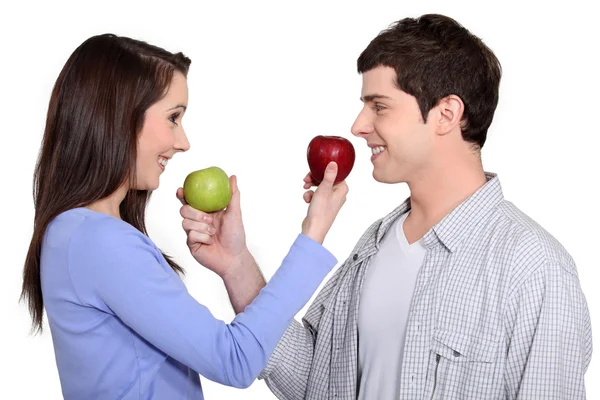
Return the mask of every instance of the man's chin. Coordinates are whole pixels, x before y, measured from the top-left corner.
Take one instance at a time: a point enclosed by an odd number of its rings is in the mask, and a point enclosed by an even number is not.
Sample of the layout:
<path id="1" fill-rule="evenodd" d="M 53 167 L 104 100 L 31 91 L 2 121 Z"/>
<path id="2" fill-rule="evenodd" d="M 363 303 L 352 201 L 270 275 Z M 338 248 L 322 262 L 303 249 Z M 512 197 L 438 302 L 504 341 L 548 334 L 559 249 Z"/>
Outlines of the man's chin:
<path id="1" fill-rule="evenodd" d="M 377 170 L 378 169 L 374 169 L 372 175 L 375 180 L 380 183 L 390 184 L 405 183 L 406 183 L 406 180 L 400 177 L 394 176 L 390 176 Z"/>

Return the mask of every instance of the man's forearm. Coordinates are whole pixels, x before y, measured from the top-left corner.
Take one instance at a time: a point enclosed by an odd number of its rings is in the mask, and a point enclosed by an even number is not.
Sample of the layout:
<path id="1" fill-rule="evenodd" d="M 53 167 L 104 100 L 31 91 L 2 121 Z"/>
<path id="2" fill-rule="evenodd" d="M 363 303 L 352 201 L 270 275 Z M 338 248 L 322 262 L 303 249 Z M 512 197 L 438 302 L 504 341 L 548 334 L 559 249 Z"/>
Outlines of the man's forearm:
<path id="1" fill-rule="evenodd" d="M 252 302 L 266 284 L 266 282 L 255 261 L 249 251 L 245 251 L 236 264 L 232 269 L 230 273 L 223 277 L 223 280 L 231 303 L 236 314 L 243 312 L 246 307 Z"/>

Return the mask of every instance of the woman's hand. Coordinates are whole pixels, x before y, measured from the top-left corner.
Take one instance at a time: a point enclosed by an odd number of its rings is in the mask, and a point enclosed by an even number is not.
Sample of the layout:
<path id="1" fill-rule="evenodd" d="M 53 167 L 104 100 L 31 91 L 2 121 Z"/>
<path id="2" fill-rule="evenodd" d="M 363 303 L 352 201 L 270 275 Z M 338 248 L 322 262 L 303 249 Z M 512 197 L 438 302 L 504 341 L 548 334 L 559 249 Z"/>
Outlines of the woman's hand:
<path id="1" fill-rule="evenodd" d="M 205 213 L 195 209 L 185 202 L 182 188 L 177 189 L 177 197 L 183 204 L 180 210 L 183 219 L 182 226 L 187 235 L 187 244 L 193 257 L 201 264 L 223 278 L 240 266 L 248 258 L 249 254 L 246 244 L 246 238 L 241 214 L 240 197 L 236 176 L 230 176 L 232 192 L 232 197 L 227 209 L 211 213 Z"/>
<path id="2" fill-rule="evenodd" d="M 330 162 L 327 167 L 323 180 L 318 186 L 316 190 L 307 190 L 304 194 L 304 199 L 309 205 L 307 215 L 302 224 L 302 233 L 310 237 L 314 240 L 322 244 L 326 235 L 333 223 L 339 211 L 345 202 L 348 191 L 348 185 L 343 181 L 333 185 L 337 174 L 337 164 L 334 162 Z M 309 189 L 315 185 L 309 172 L 304 179 L 304 188 Z"/>

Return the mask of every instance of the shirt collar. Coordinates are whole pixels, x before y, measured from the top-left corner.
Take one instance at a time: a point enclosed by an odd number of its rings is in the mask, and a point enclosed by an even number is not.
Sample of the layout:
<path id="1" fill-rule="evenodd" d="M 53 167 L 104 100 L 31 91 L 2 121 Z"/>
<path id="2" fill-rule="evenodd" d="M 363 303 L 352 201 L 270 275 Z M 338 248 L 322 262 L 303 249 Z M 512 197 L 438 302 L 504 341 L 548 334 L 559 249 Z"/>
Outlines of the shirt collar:
<path id="1" fill-rule="evenodd" d="M 504 200 L 503 194 L 499 179 L 496 173 L 486 172 L 486 183 L 454 209 L 426 233 L 423 238 L 425 247 L 429 248 L 433 246 L 437 243 L 442 243 L 450 252 L 454 252 L 459 246 L 468 233 L 490 212 L 500 203 Z M 375 243 L 378 249 L 383 238 L 390 226 L 396 219 L 410 210 L 410 198 L 408 198 L 398 207 L 383 219 L 376 234 Z"/>

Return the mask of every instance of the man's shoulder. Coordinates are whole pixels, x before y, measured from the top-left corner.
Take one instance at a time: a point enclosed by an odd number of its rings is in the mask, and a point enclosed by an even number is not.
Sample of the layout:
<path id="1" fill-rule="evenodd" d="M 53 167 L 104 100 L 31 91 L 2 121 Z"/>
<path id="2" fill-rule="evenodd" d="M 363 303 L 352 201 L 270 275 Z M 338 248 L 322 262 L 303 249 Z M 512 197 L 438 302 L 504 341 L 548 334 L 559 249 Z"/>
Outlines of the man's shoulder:
<path id="1" fill-rule="evenodd" d="M 574 261 L 569 253 L 557 239 L 540 224 L 511 202 L 505 200 L 499 204 L 497 210 L 495 232 L 499 234 L 499 239 L 512 247 L 511 255 L 513 265 L 518 268 L 526 267 L 530 269 L 545 268 L 559 266 L 572 274 L 576 274 L 576 269 Z"/>

